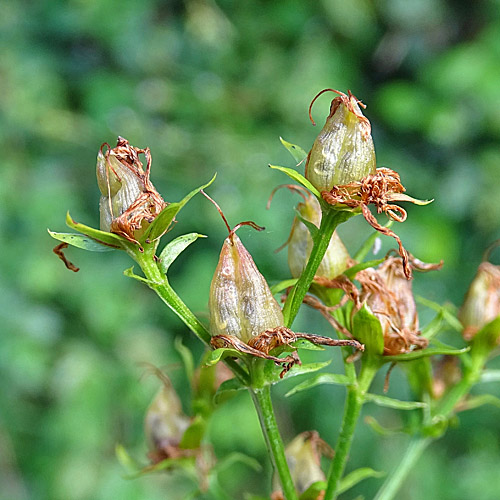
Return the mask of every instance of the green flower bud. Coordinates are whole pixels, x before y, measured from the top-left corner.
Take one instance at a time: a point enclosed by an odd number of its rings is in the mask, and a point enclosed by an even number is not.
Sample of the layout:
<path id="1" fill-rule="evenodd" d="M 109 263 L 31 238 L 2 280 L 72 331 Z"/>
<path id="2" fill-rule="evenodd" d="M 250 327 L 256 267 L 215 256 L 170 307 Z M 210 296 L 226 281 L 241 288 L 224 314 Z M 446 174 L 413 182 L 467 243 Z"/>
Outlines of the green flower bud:
<path id="1" fill-rule="evenodd" d="M 464 328 L 463 335 L 466 340 L 471 340 L 478 331 L 489 322 L 500 316 L 500 267 L 488 262 L 482 262 L 479 267 L 477 273 L 469 287 L 463 304 L 459 312 L 458 316 Z"/>
<path id="2" fill-rule="evenodd" d="M 334 185 L 343 185 L 360 180 L 376 171 L 376 161 L 370 122 L 361 112 L 360 106 L 365 107 L 362 103 L 355 98 L 349 91 L 348 95 L 332 89 L 325 89 L 313 99 L 310 109 L 318 96 L 327 91 L 335 92 L 340 95 L 332 100 L 329 115 L 323 128 L 315 141 L 307 158 L 305 176 L 319 191 L 330 191 Z"/>
<path id="3" fill-rule="evenodd" d="M 288 262 L 292 277 L 297 278 L 300 276 L 308 261 L 313 245 L 312 238 L 308 229 L 302 221 L 296 216 L 293 223 L 288 246 Z M 347 269 L 349 263 L 350 257 L 346 248 L 338 235 L 334 232 L 331 240 L 324 257 L 318 268 L 316 275 L 329 279 L 333 279 Z M 319 203 L 313 195 L 304 195 L 304 202 L 298 204 L 297 209 L 303 219 L 312 222 L 315 226 L 319 228 L 322 213 Z"/>
<path id="4" fill-rule="evenodd" d="M 237 235 L 232 232 L 224 242 L 216 269 L 211 283 L 209 299 L 210 329 L 212 336 L 225 335 L 236 337 L 245 343 L 265 331 L 282 326 L 284 322 L 281 308 L 274 298 L 266 281 L 257 268 L 251 256 L 241 242 Z"/>

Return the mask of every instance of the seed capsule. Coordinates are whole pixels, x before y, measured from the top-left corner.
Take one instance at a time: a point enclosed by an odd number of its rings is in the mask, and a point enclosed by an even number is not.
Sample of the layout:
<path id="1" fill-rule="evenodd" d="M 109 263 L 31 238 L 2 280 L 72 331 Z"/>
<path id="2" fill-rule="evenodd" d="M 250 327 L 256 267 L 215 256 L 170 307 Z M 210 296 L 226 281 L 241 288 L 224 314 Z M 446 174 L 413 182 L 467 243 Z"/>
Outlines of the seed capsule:
<path id="1" fill-rule="evenodd" d="M 288 262 L 292 277 L 297 278 L 300 276 L 308 261 L 313 245 L 313 241 L 308 229 L 302 221 L 295 217 L 290 235 L 288 249 Z M 324 257 L 318 268 L 316 275 L 329 279 L 333 279 L 347 269 L 350 257 L 346 248 L 337 233 L 334 232 L 331 240 Z M 311 222 L 318 228 L 321 220 L 321 209 L 319 203 L 315 197 L 309 194 L 304 196 L 304 202 L 298 205 L 297 210 L 304 219 Z"/>
<path id="2" fill-rule="evenodd" d="M 488 262 L 482 262 L 479 267 L 477 273 L 472 282 L 468 290 L 463 304 L 459 312 L 459 318 L 464 328 L 463 335 L 466 340 L 471 340 L 478 331 L 488 323 L 500 315 L 500 267 Z"/>
<path id="3" fill-rule="evenodd" d="M 238 236 L 232 232 L 224 242 L 210 288 L 209 302 L 210 320 L 210 328 L 212 336 L 219 335 L 233 336 L 246 343 L 263 332 L 283 325 L 284 321 L 280 306 L 274 298 L 266 281 L 257 268 L 251 256 L 241 242 Z"/>
<path id="4" fill-rule="evenodd" d="M 308 156 L 305 171 L 305 177 L 320 191 L 329 191 L 336 185 L 344 185 L 361 179 L 375 172 L 376 166 L 375 152 L 371 132 L 371 126 L 369 120 L 362 114 L 360 106 L 365 107 L 349 91 L 348 95 L 332 89 L 325 89 L 313 99 L 310 108 L 318 96 L 327 91 L 332 91 L 340 95 L 332 100 L 330 108 L 330 113 L 323 128 L 317 137 Z"/>

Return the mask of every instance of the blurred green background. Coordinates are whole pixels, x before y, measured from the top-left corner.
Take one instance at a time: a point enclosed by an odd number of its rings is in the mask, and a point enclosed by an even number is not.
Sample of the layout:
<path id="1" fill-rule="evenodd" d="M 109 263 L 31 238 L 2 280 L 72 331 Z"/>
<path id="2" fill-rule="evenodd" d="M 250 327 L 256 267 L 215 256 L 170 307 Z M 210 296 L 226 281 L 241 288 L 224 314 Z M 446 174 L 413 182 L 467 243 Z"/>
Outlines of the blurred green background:
<path id="1" fill-rule="evenodd" d="M 367 104 L 366 115 L 371 121 L 379 165 L 397 169 L 411 196 L 436 200 L 429 207 L 408 207 L 408 221 L 396 228 L 408 249 L 424 261 L 446 261 L 442 272 L 415 278 L 415 291 L 435 301 L 459 304 L 487 245 L 500 236 L 500 1 L 494 0 L 471 2 L 428 0 L 211 1 L 105 0 L 2 0 L 0 20 L 0 141 L 2 150 L 0 322 L 0 500 L 179 499 L 194 486 L 177 476 L 157 475 L 126 481 L 113 451 L 122 442 L 136 458 L 146 461 L 141 419 L 159 383 L 143 376 L 142 361 L 166 368 L 189 410 L 189 394 L 173 340 L 179 336 L 199 357 L 203 348 L 147 288 L 121 275 L 132 263 L 121 253 L 94 254 L 72 249 L 66 253 L 82 270 L 70 274 L 51 251 L 55 243 L 45 230 L 65 231 L 64 218 L 68 208 L 75 220 L 98 226 L 98 192 L 94 173 L 96 152 L 103 141 L 113 144 L 119 134 L 138 147 L 150 146 L 153 157 L 152 181 L 167 201 L 175 201 L 218 171 L 218 178 L 208 192 L 217 199 L 232 224 L 251 218 L 268 229 L 262 234 L 243 228 L 239 234 L 270 283 L 288 277 L 285 254 L 273 252 L 287 237 L 297 197 L 284 191 L 277 194 L 269 211 L 264 208 L 272 187 L 288 180 L 283 174 L 266 168 L 268 163 L 293 166 L 293 162 L 279 142 L 279 136 L 309 149 L 318 131 L 308 120 L 307 109 L 312 97 L 325 86 L 352 92 Z M 432 446 L 414 470 L 398 499 L 499 499 L 500 423 L 498 410 L 479 409 L 460 415 L 460 425 Z M 221 475 L 221 482 L 231 498 L 243 498 L 243 491 L 265 494 L 271 474 L 257 420 L 249 397 L 244 393 L 218 409 L 209 429 L 218 457 L 238 449 L 265 464 L 261 473 L 239 465 Z M 182 212 L 172 235 L 195 231 L 209 235 L 188 249 L 171 268 L 171 280 L 180 295 L 204 319 L 210 280 L 226 230 L 214 208 L 199 195 Z M 286 441 L 303 430 L 317 429 L 333 445 L 342 411 L 343 389 L 325 385 L 289 399 L 277 398 L 276 407 Z M 367 465 L 387 472 L 397 463 L 409 440 L 406 436 L 380 437 L 361 421 L 348 468 Z M 339 230 L 352 252 L 370 232 L 368 225 L 358 217 Z M 302 312 L 296 329 L 319 333 L 327 326 L 309 311 Z M 394 370 L 389 396 L 410 398 L 402 370 Z M 342 497 L 373 496 L 382 480 L 370 479 Z M 365 408 L 387 425 L 398 426 L 401 417 L 396 411 Z M 327 113 L 330 96 L 322 96 L 312 112 L 321 126 Z M 274 392 L 282 395 L 290 386 L 285 383 Z M 384 239 L 384 250 L 395 245 Z"/>

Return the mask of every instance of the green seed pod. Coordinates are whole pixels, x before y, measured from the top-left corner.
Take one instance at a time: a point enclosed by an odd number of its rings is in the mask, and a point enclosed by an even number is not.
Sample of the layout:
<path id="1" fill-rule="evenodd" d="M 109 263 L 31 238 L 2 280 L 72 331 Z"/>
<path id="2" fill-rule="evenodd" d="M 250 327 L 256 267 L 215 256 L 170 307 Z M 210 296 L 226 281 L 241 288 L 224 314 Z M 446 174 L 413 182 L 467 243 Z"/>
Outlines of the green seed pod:
<path id="1" fill-rule="evenodd" d="M 350 93 L 346 95 L 333 89 L 325 89 L 313 99 L 310 109 L 318 96 L 327 91 L 332 91 L 340 95 L 332 100 L 329 115 L 323 128 L 317 137 L 307 158 L 305 176 L 319 191 L 329 191 L 336 185 L 344 185 L 359 180 L 376 171 L 376 161 L 370 122 L 361 112 L 360 106 L 365 106 Z"/>
<path id="2" fill-rule="evenodd" d="M 468 290 L 463 304 L 458 315 L 459 319 L 464 327 L 463 335 L 466 340 L 472 339 L 477 332 L 484 326 L 491 321 L 500 316 L 500 267 L 488 262 L 482 262 L 479 267 L 477 273 L 472 282 Z"/>
<path id="3" fill-rule="evenodd" d="M 306 265 L 313 246 L 313 242 L 309 230 L 299 218 L 295 217 L 293 223 L 288 246 L 288 262 L 292 277 L 298 278 L 301 274 Z M 338 235 L 334 232 L 327 250 L 324 257 L 317 270 L 316 275 L 330 279 L 333 279 L 347 269 L 350 257 L 346 248 Z M 321 220 L 321 209 L 319 203 L 315 197 L 304 193 L 304 202 L 298 204 L 297 209 L 303 219 L 311 222 L 318 228 Z"/>
<path id="4" fill-rule="evenodd" d="M 216 269 L 211 283 L 209 299 L 210 329 L 212 336 L 221 335 L 233 336 L 247 343 L 250 339 L 255 337 L 267 330 L 282 326 L 284 322 L 281 308 L 274 298 L 266 281 L 257 268 L 251 256 L 241 242 L 237 235 L 232 232 L 224 242 Z"/>

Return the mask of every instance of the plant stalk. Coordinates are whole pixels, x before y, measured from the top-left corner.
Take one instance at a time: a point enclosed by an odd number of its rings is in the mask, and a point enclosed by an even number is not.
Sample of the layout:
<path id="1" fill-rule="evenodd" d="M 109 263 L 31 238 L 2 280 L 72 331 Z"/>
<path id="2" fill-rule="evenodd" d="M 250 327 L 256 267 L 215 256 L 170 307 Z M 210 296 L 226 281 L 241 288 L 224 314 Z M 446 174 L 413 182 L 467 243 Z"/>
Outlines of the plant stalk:
<path id="1" fill-rule="evenodd" d="M 341 429 L 335 449 L 335 455 L 330 466 L 324 500 L 333 500 L 337 498 L 337 492 L 339 484 L 344 472 L 358 419 L 363 405 L 366 393 L 379 366 L 370 360 L 367 360 L 366 364 L 362 366 L 361 372 L 357 383 L 352 385 L 347 388 L 347 395 Z"/>
<path id="2" fill-rule="evenodd" d="M 322 218 L 320 226 L 313 239 L 313 247 L 306 266 L 299 279 L 288 296 L 287 300 L 283 308 L 283 313 L 286 327 L 291 327 L 304 298 L 312 283 L 316 272 L 325 254 L 334 232 L 337 226 L 355 214 L 349 211 L 339 211 L 331 208 L 323 212 Z"/>
<path id="3" fill-rule="evenodd" d="M 272 404 L 270 392 L 270 385 L 259 388 L 250 388 L 250 392 L 256 409 L 263 432 L 270 456 L 272 457 L 273 466 L 278 473 L 280 480 L 285 500 L 297 500 L 298 498 L 286 459 L 283 442 L 279 432 Z"/>

